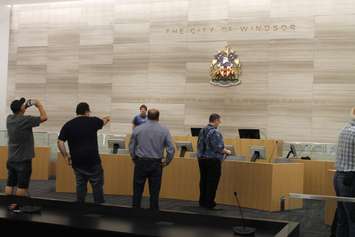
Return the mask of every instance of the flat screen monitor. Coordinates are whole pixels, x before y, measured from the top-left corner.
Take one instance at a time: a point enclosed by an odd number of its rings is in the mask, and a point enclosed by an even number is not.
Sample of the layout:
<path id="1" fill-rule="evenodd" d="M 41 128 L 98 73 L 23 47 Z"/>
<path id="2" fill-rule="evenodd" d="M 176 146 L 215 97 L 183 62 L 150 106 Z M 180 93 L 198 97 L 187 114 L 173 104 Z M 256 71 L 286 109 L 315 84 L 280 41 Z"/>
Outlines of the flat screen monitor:
<path id="1" fill-rule="evenodd" d="M 107 140 L 108 146 L 108 147 L 112 152 L 113 154 L 117 154 L 121 152 L 118 150 L 122 150 L 126 149 L 125 143 L 125 139 L 123 138 L 117 138 L 115 139 L 109 139 Z"/>
<path id="2" fill-rule="evenodd" d="M 187 151 L 192 152 L 193 152 L 192 142 L 188 141 L 176 141 L 175 143 L 177 148 L 179 151 L 179 156 L 180 158 L 184 158 Z"/>
<path id="3" fill-rule="evenodd" d="M 266 159 L 265 156 L 265 147 L 263 146 L 251 146 L 250 148 L 250 152 L 251 160 L 252 162 L 256 162 L 256 160 L 261 159 Z"/>
<path id="4" fill-rule="evenodd" d="M 200 133 L 201 128 L 191 128 L 191 135 L 194 137 L 198 137 Z"/>
<path id="5" fill-rule="evenodd" d="M 238 129 L 239 135 L 240 138 L 243 139 L 260 139 L 260 130 L 258 129 Z"/>

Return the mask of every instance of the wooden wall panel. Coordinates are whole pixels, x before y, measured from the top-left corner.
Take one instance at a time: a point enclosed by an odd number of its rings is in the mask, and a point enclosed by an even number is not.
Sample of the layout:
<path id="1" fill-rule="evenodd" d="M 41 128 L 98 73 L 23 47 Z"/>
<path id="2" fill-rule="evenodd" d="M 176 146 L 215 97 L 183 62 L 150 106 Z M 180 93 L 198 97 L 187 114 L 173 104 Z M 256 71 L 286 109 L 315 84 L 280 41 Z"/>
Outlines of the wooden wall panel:
<path id="1" fill-rule="evenodd" d="M 177 135 L 188 135 L 190 127 L 206 125 L 209 113 L 216 112 L 223 114 L 224 125 L 221 129 L 226 137 L 235 137 L 236 129 L 249 127 L 260 128 L 270 138 L 298 141 L 335 142 L 339 130 L 349 119 L 349 110 L 354 105 L 355 93 L 355 60 L 354 51 L 355 29 L 354 25 L 355 5 L 352 0 L 252 0 L 248 1 L 230 0 L 222 3 L 209 0 L 82 0 L 70 2 L 17 5 L 13 7 L 10 39 L 8 100 L 21 96 L 41 98 L 48 110 L 50 119 L 40 130 L 57 131 L 66 120 L 74 116 L 75 104 L 80 101 L 89 101 L 95 115 L 111 115 L 114 121 L 105 129 L 111 133 L 131 133 L 131 121 L 141 103 L 160 108 L 163 122 Z M 209 84 L 209 66 L 214 54 L 227 44 L 235 49 L 239 55 L 242 65 L 241 85 L 230 88 L 219 88 Z"/>

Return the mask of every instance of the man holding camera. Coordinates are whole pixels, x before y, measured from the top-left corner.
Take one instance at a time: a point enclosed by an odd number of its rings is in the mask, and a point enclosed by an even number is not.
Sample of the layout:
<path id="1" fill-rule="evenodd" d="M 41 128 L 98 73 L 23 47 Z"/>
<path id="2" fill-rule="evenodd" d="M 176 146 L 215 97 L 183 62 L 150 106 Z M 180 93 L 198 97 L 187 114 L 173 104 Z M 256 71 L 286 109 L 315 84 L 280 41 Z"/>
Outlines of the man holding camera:
<path id="1" fill-rule="evenodd" d="M 7 184 L 5 188 L 5 195 L 28 196 L 28 191 L 32 170 L 32 160 L 35 156 L 34 146 L 33 127 L 37 127 L 48 119 L 46 112 L 42 104 L 37 100 L 30 100 L 26 101 L 24 97 L 20 99 L 12 101 L 10 107 L 13 113 L 7 117 L 8 147 L 8 159 L 7 163 L 8 177 Z M 32 105 L 36 107 L 41 115 L 37 116 L 33 116 L 25 115 L 26 109 L 32 106 Z"/>

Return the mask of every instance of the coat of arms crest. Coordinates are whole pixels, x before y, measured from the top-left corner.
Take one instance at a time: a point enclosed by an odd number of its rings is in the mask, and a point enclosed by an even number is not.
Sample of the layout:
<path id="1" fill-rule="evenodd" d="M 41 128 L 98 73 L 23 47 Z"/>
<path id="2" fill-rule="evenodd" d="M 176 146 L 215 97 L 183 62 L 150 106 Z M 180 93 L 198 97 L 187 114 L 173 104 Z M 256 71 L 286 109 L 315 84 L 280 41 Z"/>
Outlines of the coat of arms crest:
<path id="1" fill-rule="evenodd" d="M 215 55 L 210 68 L 210 73 L 211 79 L 210 83 L 213 85 L 225 87 L 237 85 L 241 82 L 239 78 L 241 71 L 241 67 L 238 55 L 237 56 L 236 52 L 228 47 L 226 47 Z"/>

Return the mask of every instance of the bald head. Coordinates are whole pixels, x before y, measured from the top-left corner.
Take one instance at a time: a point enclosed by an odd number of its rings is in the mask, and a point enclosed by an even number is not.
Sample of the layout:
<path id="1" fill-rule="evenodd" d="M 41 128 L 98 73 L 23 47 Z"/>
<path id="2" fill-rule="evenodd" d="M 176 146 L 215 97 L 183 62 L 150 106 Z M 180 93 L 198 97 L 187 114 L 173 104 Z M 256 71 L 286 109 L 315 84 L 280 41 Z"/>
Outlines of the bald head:
<path id="1" fill-rule="evenodd" d="M 154 109 L 149 109 L 148 112 L 148 119 L 151 120 L 155 121 L 159 121 L 159 117 L 160 113 L 159 110 L 152 108 Z"/>

